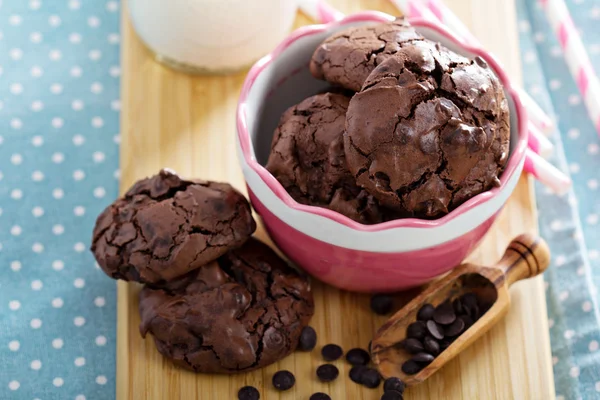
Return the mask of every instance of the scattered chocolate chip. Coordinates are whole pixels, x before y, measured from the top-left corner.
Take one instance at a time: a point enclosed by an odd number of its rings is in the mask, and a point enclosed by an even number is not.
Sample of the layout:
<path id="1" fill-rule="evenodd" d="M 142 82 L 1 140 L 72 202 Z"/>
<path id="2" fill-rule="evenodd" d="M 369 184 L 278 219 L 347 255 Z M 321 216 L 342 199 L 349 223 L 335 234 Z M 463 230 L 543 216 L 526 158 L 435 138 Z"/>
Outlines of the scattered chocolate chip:
<path id="1" fill-rule="evenodd" d="M 260 395 L 259 391 L 254 387 L 252 386 L 246 386 L 241 388 L 238 392 L 238 399 L 241 400 L 258 400 L 260 399 Z"/>
<path id="2" fill-rule="evenodd" d="M 295 383 L 295 377 L 291 372 L 286 370 L 276 372 L 273 376 L 272 381 L 274 387 L 279 390 L 284 391 L 289 389 L 293 387 Z"/>
<path id="3" fill-rule="evenodd" d="M 367 370 L 368 368 L 362 365 L 358 365 L 351 368 L 349 372 L 349 376 L 352 381 L 356 383 L 362 384 L 363 380 L 363 375 Z"/>
<path id="4" fill-rule="evenodd" d="M 462 303 L 465 308 L 470 308 L 476 306 L 478 303 L 477 296 L 473 293 L 466 293 L 461 296 L 460 299 Z"/>
<path id="5" fill-rule="evenodd" d="M 380 400 L 403 400 L 403 394 L 397 391 L 393 390 L 389 391 L 387 391 L 381 396 Z"/>
<path id="6" fill-rule="evenodd" d="M 388 314 L 392 311 L 393 305 L 393 300 L 392 296 L 385 294 L 376 294 L 371 297 L 371 301 L 370 303 L 372 311 L 379 315 L 384 315 Z"/>
<path id="7" fill-rule="evenodd" d="M 445 326 L 444 332 L 445 336 L 454 337 L 459 335 L 463 332 L 465 328 L 465 324 L 462 318 L 457 318 L 452 324 L 446 327 Z"/>
<path id="8" fill-rule="evenodd" d="M 322 347 L 321 353 L 325 361 L 334 361 L 338 359 L 343 355 L 343 351 L 341 347 L 335 344 L 328 344 Z"/>
<path id="9" fill-rule="evenodd" d="M 331 364 L 325 364 L 318 367 L 316 373 L 318 378 L 323 382 L 330 382 L 336 379 L 339 375 L 339 371 L 337 367 Z"/>
<path id="10" fill-rule="evenodd" d="M 449 325 L 455 321 L 456 317 L 453 306 L 451 302 L 447 300 L 441 304 L 436 307 L 433 316 L 434 321 L 440 324 L 445 325 Z"/>
<path id="11" fill-rule="evenodd" d="M 377 370 L 370 368 L 368 368 L 363 372 L 362 377 L 362 381 L 361 383 L 365 386 L 369 388 L 377 388 L 380 384 L 381 380 L 381 376 Z"/>
<path id="12" fill-rule="evenodd" d="M 423 351 L 424 347 L 422 343 L 418 340 L 413 338 L 407 338 L 401 342 L 401 346 L 408 352 L 412 354 L 415 354 Z"/>
<path id="13" fill-rule="evenodd" d="M 481 57 L 480 56 L 476 56 L 474 59 L 474 60 L 477 64 L 478 65 L 482 68 L 487 68 L 488 66 L 487 62 Z"/>
<path id="14" fill-rule="evenodd" d="M 370 360 L 370 356 L 368 352 L 363 349 L 359 348 L 355 348 L 348 351 L 346 355 L 346 360 L 352 365 L 367 365 Z"/>
<path id="15" fill-rule="evenodd" d="M 392 390 L 400 392 L 401 394 L 403 393 L 405 389 L 405 385 L 403 381 L 396 377 L 390 377 L 384 381 L 384 391 L 392 391 Z"/>
<path id="16" fill-rule="evenodd" d="M 478 320 L 480 317 L 480 313 L 479 306 L 477 305 L 475 305 L 469 309 L 469 314 L 474 321 Z"/>
<path id="17" fill-rule="evenodd" d="M 426 336 L 423 342 L 423 346 L 425 351 L 435 356 L 439 354 L 440 350 L 440 347 L 438 342 L 432 337 L 428 335 L 429 336 Z"/>
<path id="18" fill-rule="evenodd" d="M 440 341 L 439 347 L 440 345 L 440 351 L 444 351 L 446 349 L 451 345 L 452 341 L 447 339 Z"/>
<path id="19" fill-rule="evenodd" d="M 422 339 L 425 335 L 427 331 L 427 328 L 425 322 L 421 321 L 417 321 L 410 324 L 407 329 L 407 337 L 412 338 L 418 339 Z"/>
<path id="20" fill-rule="evenodd" d="M 434 306 L 428 303 L 428 304 L 423 305 L 417 314 L 417 319 L 422 321 L 426 321 L 432 319 L 435 310 Z"/>
<path id="21" fill-rule="evenodd" d="M 416 362 L 412 360 L 409 360 L 403 363 L 401 368 L 404 373 L 408 375 L 410 375 L 418 373 L 422 368 L 423 367 Z"/>
<path id="22" fill-rule="evenodd" d="M 304 351 L 309 351 L 313 350 L 316 345 L 317 341 L 317 335 L 315 330 L 311 326 L 307 326 L 303 328 L 300 337 L 298 347 L 299 350 Z"/>
<path id="23" fill-rule="evenodd" d="M 463 314 L 463 308 L 462 303 L 459 298 L 456 298 L 453 302 L 453 307 L 456 315 Z"/>
<path id="24" fill-rule="evenodd" d="M 421 353 L 417 354 L 411 358 L 413 359 L 411 360 L 421 363 L 430 363 L 435 358 L 433 355 L 423 352 Z"/>
<path id="25" fill-rule="evenodd" d="M 472 326 L 474 322 L 472 318 L 470 316 L 466 315 L 462 315 L 458 317 L 464 322 L 465 328 L 464 328 L 465 330 Z"/>
<path id="26" fill-rule="evenodd" d="M 437 323 L 433 320 L 429 320 L 426 325 L 427 331 L 436 339 L 440 340 L 444 338 L 444 332 L 442 327 Z"/>
<path id="27" fill-rule="evenodd" d="M 309 400 L 331 400 L 331 398 L 330 396 L 326 394 L 321 392 L 317 392 L 317 393 L 312 394 Z"/>

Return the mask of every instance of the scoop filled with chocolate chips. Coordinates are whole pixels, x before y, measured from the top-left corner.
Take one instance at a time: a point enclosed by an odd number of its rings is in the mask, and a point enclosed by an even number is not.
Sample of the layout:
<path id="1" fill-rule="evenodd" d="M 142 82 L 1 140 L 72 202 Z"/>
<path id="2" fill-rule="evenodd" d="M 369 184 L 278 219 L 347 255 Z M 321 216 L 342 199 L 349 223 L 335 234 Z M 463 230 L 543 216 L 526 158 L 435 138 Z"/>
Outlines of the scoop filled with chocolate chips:
<path id="1" fill-rule="evenodd" d="M 425 380 L 485 333 L 508 312 L 510 305 L 509 287 L 515 282 L 542 274 L 549 265 L 550 253 L 546 243 L 542 239 L 522 234 L 511 242 L 502 259 L 495 266 L 487 267 L 471 264 L 465 264 L 458 267 L 446 277 L 433 283 L 382 326 L 375 335 L 371 347 L 371 356 L 383 377 L 397 376 L 409 386 L 419 383 Z"/>

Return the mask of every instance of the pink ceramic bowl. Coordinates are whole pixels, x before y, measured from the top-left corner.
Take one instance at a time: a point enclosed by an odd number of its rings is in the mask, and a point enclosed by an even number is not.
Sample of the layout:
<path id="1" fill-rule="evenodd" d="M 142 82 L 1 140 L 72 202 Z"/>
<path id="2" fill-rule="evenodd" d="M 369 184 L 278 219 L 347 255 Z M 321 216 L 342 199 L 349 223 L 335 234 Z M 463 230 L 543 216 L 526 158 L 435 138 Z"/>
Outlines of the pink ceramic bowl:
<path id="1" fill-rule="evenodd" d="M 298 204 L 263 166 L 268 157 L 273 132 L 284 109 L 326 88 L 328 84 L 311 77 L 308 67 L 309 61 L 317 45 L 331 34 L 347 27 L 392 20 L 391 16 L 375 12 L 365 12 L 348 16 L 341 21 L 329 24 L 304 27 L 295 32 L 269 55 L 260 60 L 249 72 L 240 97 L 237 114 L 238 154 L 248 188 L 252 205 L 261 217 L 271 237 L 277 245 L 292 261 L 315 277 L 331 285 L 352 291 L 375 292 L 401 290 L 421 284 L 449 270 L 460 263 L 474 248 L 488 230 L 516 186 L 523 167 L 527 140 L 526 115 L 519 99 L 508 78 L 493 58 L 482 49 L 468 46 L 440 27 L 421 20 L 410 21 L 422 35 L 436 41 L 461 54 L 471 57 L 478 55 L 484 58 L 495 71 L 503 83 L 511 111 L 511 153 L 506 169 L 501 177 L 501 186 L 476 196 L 442 218 L 435 220 L 403 219 L 370 226 L 360 224 L 330 210 Z"/>

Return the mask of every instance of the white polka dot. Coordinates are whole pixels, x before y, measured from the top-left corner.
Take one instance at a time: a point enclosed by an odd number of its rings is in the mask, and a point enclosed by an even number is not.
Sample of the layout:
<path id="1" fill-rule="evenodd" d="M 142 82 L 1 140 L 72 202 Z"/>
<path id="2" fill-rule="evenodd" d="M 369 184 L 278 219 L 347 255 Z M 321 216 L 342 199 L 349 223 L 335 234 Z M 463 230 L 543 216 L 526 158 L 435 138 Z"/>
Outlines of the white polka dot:
<path id="1" fill-rule="evenodd" d="M 557 395 L 555 399 L 556 400 L 565 400 L 564 396 L 560 395 Z"/>
<path id="2" fill-rule="evenodd" d="M 570 172 L 575 174 L 579 172 L 580 170 L 580 165 L 577 163 L 571 163 L 569 166 L 569 168 Z"/>
<path id="3" fill-rule="evenodd" d="M 63 162 L 64 160 L 64 156 L 62 153 L 58 152 L 56 153 L 54 153 L 51 158 L 53 162 L 59 164 Z"/>
<path id="4" fill-rule="evenodd" d="M 101 93 L 103 91 L 103 87 L 101 83 L 97 82 L 95 82 L 91 85 L 90 89 L 92 93 L 97 94 Z"/>
<path id="5" fill-rule="evenodd" d="M 83 101 L 77 99 L 73 101 L 71 105 L 72 109 L 76 111 L 81 111 L 79 110 L 83 109 L 84 105 Z"/>
<path id="6" fill-rule="evenodd" d="M 63 340 L 60 338 L 55 338 L 57 339 L 53 339 L 52 344 L 53 348 L 58 349 L 62 348 L 64 344 Z"/>
<path id="7" fill-rule="evenodd" d="M 54 128 L 60 128 L 64 125 L 64 121 L 62 118 L 56 117 L 54 118 L 53 118 L 51 123 Z"/>
<path id="8" fill-rule="evenodd" d="M 104 161 L 105 159 L 105 155 L 103 152 L 97 151 L 92 154 L 93 161 L 96 163 L 100 163 Z"/>
<path id="9" fill-rule="evenodd" d="M 21 120 L 17 118 L 13 118 L 10 123 L 11 127 L 16 130 L 21 129 L 23 125 L 22 121 Z"/>
<path id="10" fill-rule="evenodd" d="M 589 47 L 589 51 L 590 53 L 595 55 L 600 54 L 600 44 L 596 44 L 598 43 L 594 44 L 591 44 Z"/>
<path id="11" fill-rule="evenodd" d="M 106 345 L 107 341 L 106 337 L 102 335 L 95 337 L 95 342 L 97 346 L 102 346 Z"/>
<path id="12" fill-rule="evenodd" d="M 559 293 L 559 300 L 563 301 L 567 299 L 569 296 L 569 292 L 567 291 L 563 291 Z"/>
<path id="13" fill-rule="evenodd" d="M 114 100 L 112 101 L 111 102 L 111 109 L 113 109 L 115 111 L 119 111 L 121 108 L 121 101 L 119 100 Z"/>
<path id="14" fill-rule="evenodd" d="M 11 381 L 10 381 L 8 386 L 10 390 L 11 390 L 15 391 L 19 389 L 20 385 L 21 384 L 18 381 L 14 380 Z"/>
<path id="15" fill-rule="evenodd" d="M 97 49 L 93 49 L 88 53 L 88 57 L 93 61 L 95 61 L 99 60 L 102 56 L 102 55 L 101 51 Z"/>
<path id="16" fill-rule="evenodd" d="M 74 325 L 78 327 L 80 327 L 84 325 L 86 321 L 85 322 L 85 318 L 84 318 L 80 316 L 74 318 Z"/>
<path id="17" fill-rule="evenodd" d="M 116 66 L 111 66 L 109 70 L 109 74 L 113 77 L 118 77 L 121 75 L 121 71 L 120 67 Z"/>
<path id="18" fill-rule="evenodd" d="M 75 399 L 76 400 L 86 400 L 86 397 L 84 395 L 80 394 L 76 396 Z"/>
<path id="19" fill-rule="evenodd" d="M 15 83 L 11 84 L 9 89 L 12 94 L 17 95 L 21 94 L 23 92 L 23 88 L 22 84 L 18 83 Z"/>
<path id="20" fill-rule="evenodd" d="M 535 51 L 526 51 L 524 55 L 524 59 L 525 63 L 534 63 L 537 59 L 537 57 Z"/>
<path id="21" fill-rule="evenodd" d="M 21 60 L 23 56 L 23 52 L 21 49 L 17 48 L 14 48 L 10 50 L 9 54 L 12 59 L 16 61 Z"/>
<path id="22" fill-rule="evenodd" d="M 79 181 L 85 178 L 85 174 L 83 170 L 75 170 L 73 173 L 73 179 L 77 181 Z"/>
<path id="23" fill-rule="evenodd" d="M 575 336 L 575 331 L 571 330 L 566 330 L 564 333 L 564 335 L 565 339 L 569 340 Z"/>
<path id="24" fill-rule="evenodd" d="M 29 8 L 33 10 L 38 10 L 41 6 L 41 0 L 30 0 L 29 4 Z"/>
<path id="25" fill-rule="evenodd" d="M 101 375 L 96 377 L 96 383 L 100 385 L 103 385 L 107 383 L 107 378 L 105 376 Z"/>
<path id="26" fill-rule="evenodd" d="M 108 1 L 106 5 L 106 9 L 111 12 L 116 12 L 119 8 L 118 2 L 116 1 Z"/>
<path id="27" fill-rule="evenodd" d="M 89 26 L 93 28 L 97 28 L 101 23 L 99 18 L 95 16 L 90 16 L 87 21 Z"/>
<path id="28" fill-rule="evenodd" d="M 586 301 L 582 303 L 582 310 L 585 312 L 589 312 L 592 308 L 592 303 L 590 301 Z"/>
<path id="29" fill-rule="evenodd" d="M 550 51 L 552 57 L 557 58 L 562 56 L 562 49 L 558 46 L 553 46 Z"/>
<path id="30" fill-rule="evenodd" d="M 77 252 L 81 252 L 85 251 L 85 245 L 81 242 L 77 242 L 74 246 L 74 250 Z"/>
<path id="31" fill-rule="evenodd" d="M 595 143 L 592 143 L 588 145 L 587 150 L 589 154 L 594 155 L 598 154 L 600 151 L 600 147 L 599 145 Z"/>
<path id="32" fill-rule="evenodd" d="M 30 41 L 33 43 L 40 43 L 43 39 L 43 35 L 39 32 L 32 32 L 30 35 Z"/>
<path id="33" fill-rule="evenodd" d="M 556 220 L 552 221 L 550 226 L 551 230 L 556 231 L 557 231 L 561 230 L 562 226 L 562 222 L 559 220 Z"/>
<path id="34" fill-rule="evenodd" d="M 85 213 L 85 208 L 82 206 L 76 206 L 74 209 L 74 214 L 77 216 L 83 216 Z"/>
<path id="35" fill-rule="evenodd" d="M 52 232 L 56 235 L 60 235 L 64 233 L 64 226 L 59 224 L 52 226 Z"/>
<path id="36" fill-rule="evenodd" d="M 53 27 L 55 27 L 59 26 L 62 22 L 61 18 L 57 15 L 51 15 L 48 20 L 49 24 Z"/>
<path id="37" fill-rule="evenodd" d="M 17 272 L 18 271 L 22 268 L 22 265 L 20 261 L 12 261 L 10 265 L 10 267 L 13 271 Z"/>
<path id="38" fill-rule="evenodd" d="M 566 263 L 566 257 L 563 255 L 558 255 L 555 259 L 555 264 L 558 268 Z"/>
<path id="39" fill-rule="evenodd" d="M 82 36 L 78 33 L 71 33 L 69 36 L 69 41 L 74 44 L 77 44 L 81 42 L 82 40 Z"/>
<path id="40" fill-rule="evenodd" d="M 580 372 L 579 368 L 575 366 L 571 368 L 569 373 L 571 377 L 576 378 L 579 376 Z"/>
<path id="41" fill-rule="evenodd" d="M 588 179 L 587 185 L 589 189 L 596 190 L 598 187 L 598 180 L 596 179 L 590 179 L 589 181 Z"/>
<path id="42" fill-rule="evenodd" d="M 556 79 L 554 79 L 550 81 L 549 85 L 551 90 L 558 90 L 562 85 L 561 81 Z"/>
<path id="43" fill-rule="evenodd" d="M 57 271 L 63 270 L 64 268 L 64 262 L 60 260 L 54 260 L 52 264 L 52 268 Z"/>
<path id="44" fill-rule="evenodd" d="M 21 303 L 20 302 L 16 300 L 13 300 L 9 302 L 9 309 L 13 311 L 20 309 L 21 305 Z"/>
<path id="45" fill-rule="evenodd" d="M 22 163 L 22 159 L 23 160 L 21 155 L 17 153 L 16 153 L 12 155 L 10 160 L 13 165 L 19 165 Z"/>
<path id="46" fill-rule="evenodd" d="M 593 7 L 591 10 L 591 11 L 590 15 L 592 19 L 600 19 L 600 7 Z"/>
<path id="47" fill-rule="evenodd" d="M 10 233 L 14 236 L 19 236 L 22 232 L 22 228 L 18 225 L 14 225 L 16 226 L 11 227 Z"/>
<path id="48" fill-rule="evenodd" d="M 81 5 L 80 0 L 70 0 L 69 3 L 69 7 L 71 10 L 75 10 L 79 9 Z"/>
<path id="49" fill-rule="evenodd" d="M 40 217 L 45 214 L 43 208 L 37 206 L 32 209 L 32 213 L 34 217 Z"/>
<path id="50" fill-rule="evenodd" d="M 85 358 L 83 357 L 77 357 L 74 361 L 75 366 L 80 367 L 85 365 Z"/>
<path id="51" fill-rule="evenodd" d="M 580 132 L 577 128 L 573 128 L 569 130 L 567 134 L 570 139 L 575 139 L 579 138 L 580 134 Z"/>
<path id="52" fill-rule="evenodd" d="M 42 289 L 43 285 L 42 281 L 40 280 L 35 280 L 31 282 L 31 289 L 35 291 L 38 291 Z"/>
<path id="53" fill-rule="evenodd" d="M 77 288 L 83 288 L 85 285 L 85 280 L 81 278 L 76 278 L 74 281 L 74 286 Z"/>
<path id="54" fill-rule="evenodd" d="M 78 134 L 74 136 L 72 140 L 74 145 L 77 146 L 81 146 L 85 141 L 85 139 L 82 135 Z"/>
<path id="55" fill-rule="evenodd" d="M 588 346 L 589 351 L 592 352 L 597 351 L 599 348 L 599 343 L 595 340 L 591 340 Z"/>
<path id="56" fill-rule="evenodd" d="M 42 321 L 40 319 L 36 318 L 35 318 L 31 320 L 30 323 L 31 328 L 35 329 L 39 329 L 42 325 Z"/>
<path id="57" fill-rule="evenodd" d="M 112 33 L 108 35 L 107 39 L 110 44 L 118 44 L 120 41 L 120 35 L 116 33 Z"/>
<path id="58" fill-rule="evenodd" d="M 559 360 L 558 357 L 554 356 L 553 355 L 552 360 L 553 365 L 556 365 L 557 364 Z"/>
<path id="59" fill-rule="evenodd" d="M 57 387 L 59 387 L 63 386 L 64 382 L 63 378 L 57 377 L 53 379 L 53 385 Z"/>
<path id="60" fill-rule="evenodd" d="M 593 249 L 588 251 L 588 257 L 593 260 L 600 258 L 600 251 Z"/>
<path id="61" fill-rule="evenodd" d="M 38 135 L 39 136 L 34 136 L 31 141 L 33 146 L 37 147 L 41 147 L 39 146 L 43 145 L 44 141 L 43 137 Z"/>
<path id="62" fill-rule="evenodd" d="M 575 106 L 580 104 L 581 102 L 581 98 L 579 95 L 573 94 L 568 97 L 568 101 L 570 105 Z"/>
<path id="63" fill-rule="evenodd" d="M 586 218 L 586 222 L 591 225 L 595 225 L 598 223 L 599 219 L 599 218 L 598 214 L 589 214 Z"/>
<path id="64" fill-rule="evenodd" d="M 75 66 L 70 69 L 70 75 L 74 77 L 81 77 L 83 72 L 81 67 L 77 66 Z"/>
<path id="65" fill-rule="evenodd" d="M 21 199 L 23 195 L 22 190 L 18 189 L 13 189 L 11 192 L 11 198 L 17 200 Z"/>
<path id="66" fill-rule="evenodd" d="M 32 180 L 38 182 L 43 180 L 44 178 L 44 174 L 40 171 L 34 171 L 32 174 Z"/>
<path id="67" fill-rule="evenodd" d="M 101 128 L 103 125 L 104 127 L 104 120 L 100 117 L 93 117 L 91 121 L 91 125 L 95 128 Z"/>
<path id="68" fill-rule="evenodd" d="M 64 301 L 60 298 L 54 298 L 52 301 L 52 307 L 56 308 L 60 308 L 64 305 Z"/>
<path id="69" fill-rule="evenodd" d="M 49 56 L 50 60 L 55 61 L 57 61 L 61 59 L 62 57 L 62 53 L 61 51 L 57 49 L 54 49 L 49 52 Z"/>
<path id="70" fill-rule="evenodd" d="M 103 307 L 105 304 L 105 298 L 103 297 L 96 297 L 94 300 L 94 304 L 98 307 Z"/>
<path id="71" fill-rule="evenodd" d="M 528 20 L 523 20 L 519 21 L 519 31 L 523 33 L 529 32 L 531 28 L 531 26 Z"/>
<path id="72" fill-rule="evenodd" d="M 44 107 L 44 103 L 38 100 L 37 100 L 33 102 L 32 101 L 31 108 L 32 110 L 37 112 L 41 111 Z"/>
<path id="73" fill-rule="evenodd" d="M 113 142 L 116 144 L 120 144 L 121 140 L 121 139 L 120 135 L 117 135 L 113 136 Z"/>
<path id="74" fill-rule="evenodd" d="M 19 15 L 18 15 L 14 14 L 16 15 L 11 15 L 9 18 L 9 24 L 15 26 L 20 25 L 22 22 L 22 17 Z"/>
<path id="75" fill-rule="evenodd" d="M 554 320 L 552 319 L 548 319 L 548 327 L 551 328 L 554 326 Z"/>
<path id="76" fill-rule="evenodd" d="M 585 275 L 585 268 L 582 266 L 580 267 L 576 270 L 576 272 L 578 276 L 582 276 Z"/>
<path id="77" fill-rule="evenodd" d="M 34 253 L 39 253 L 43 252 L 44 248 L 44 247 L 41 243 L 37 242 L 32 245 L 32 251 L 36 252 Z"/>
<path id="78" fill-rule="evenodd" d="M 114 171 L 113 176 L 115 179 L 119 180 L 120 178 L 120 170 L 118 169 Z"/>
<path id="79" fill-rule="evenodd" d="M 14 352 L 18 351 L 20 348 L 20 342 L 16 340 L 12 340 L 14 341 L 10 341 L 8 345 L 9 349 Z"/>
<path id="80" fill-rule="evenodd" d="M 98 187 L 94 189 L 93 193 L 94 197 L 98 198 L 102 198 L 104 197 L 106 193 L 104 188 L 102 187 Z"/>
<path id="81" fill-rule="evenodd" d="M 30 72 L 31 76 L 37 78 L 37 77 L 41 77 L 43 74 L 43 70 L 42 68 L 38 66 L 35 66 L 31 68 Z"/>
<path id="82" fill-rule="evenodd" d="M 42 364 L 40 360 L 33 360 L 30 365 L 30 368 L 34 370 L 39 370 L 41 368 Z"/>
<path id="83" fill-rule="evenodd" d="M 62 93 L 63 89 L 63 87 L 61 84 L 55 83 L 51 85 L 50 88 L 51 93 L 55 94 L 59 94 Z"/>
<path id="84" fill-rule="evenodd" d="M 64 192 L 62 189 L 58 188 L 57 188 L 55 189 L 54 189 L 52 194 L 55 199 L 62 199 L 64 196 Z"/>

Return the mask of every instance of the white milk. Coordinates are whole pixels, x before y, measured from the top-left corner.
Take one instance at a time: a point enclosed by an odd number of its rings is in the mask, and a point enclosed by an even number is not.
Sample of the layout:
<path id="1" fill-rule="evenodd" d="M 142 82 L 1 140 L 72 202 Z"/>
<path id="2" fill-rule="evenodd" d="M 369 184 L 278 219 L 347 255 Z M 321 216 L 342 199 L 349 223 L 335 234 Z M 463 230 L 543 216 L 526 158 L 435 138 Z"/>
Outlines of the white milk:
<path id="1" fill-rule="evenodd" d="M 129 5 L 131 18 L 138 35 L 155 54 L 158 60 L 175 68 L 195 73 L 226 73 L 244 68 L 272 50 L 289 32 L 296 15 L 297 0 L 130 0 Z"/>

